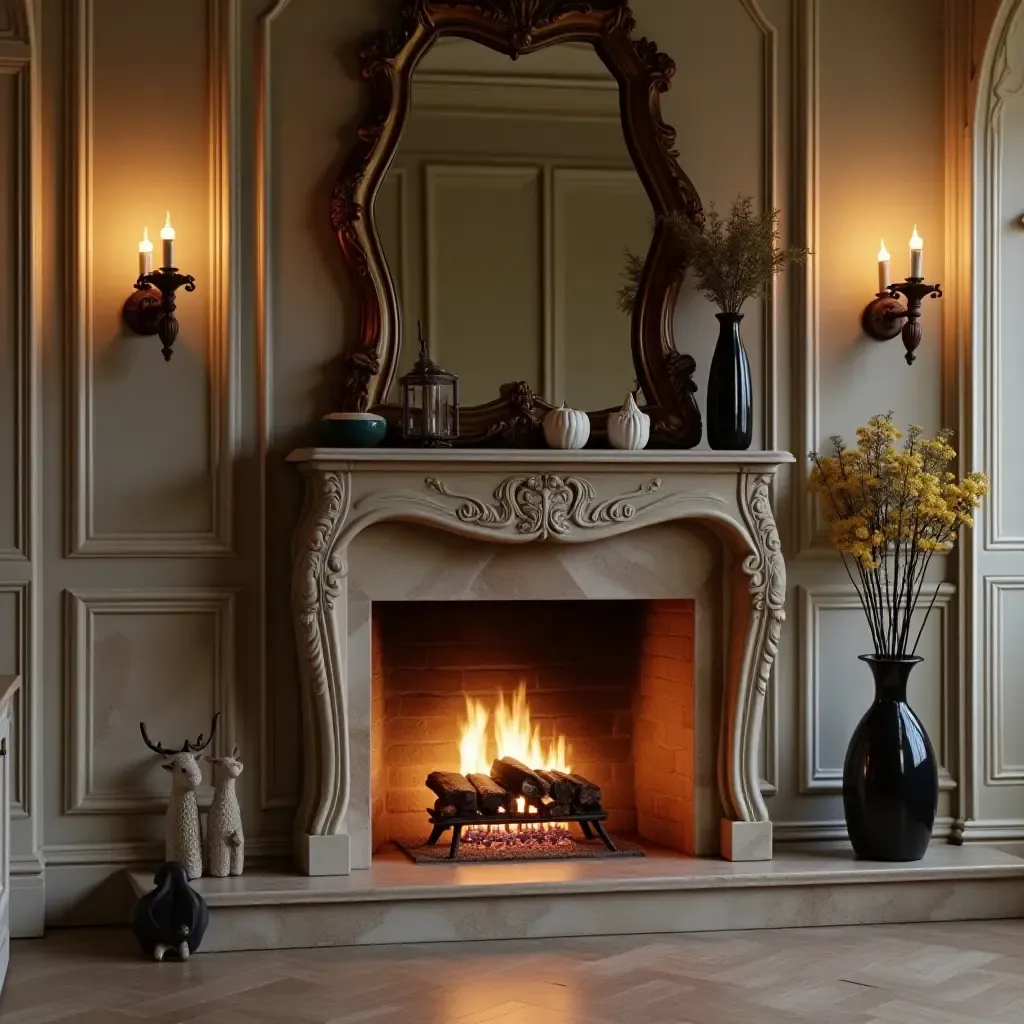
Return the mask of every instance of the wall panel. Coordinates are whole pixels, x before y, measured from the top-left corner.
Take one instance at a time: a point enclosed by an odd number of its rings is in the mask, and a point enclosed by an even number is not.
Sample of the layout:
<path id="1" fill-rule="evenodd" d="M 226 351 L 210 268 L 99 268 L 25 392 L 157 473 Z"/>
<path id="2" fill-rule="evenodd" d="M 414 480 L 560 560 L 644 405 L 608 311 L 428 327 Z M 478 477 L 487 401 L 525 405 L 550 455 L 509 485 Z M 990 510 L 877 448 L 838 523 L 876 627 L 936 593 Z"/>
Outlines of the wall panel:
<path id="1" fill-rule="evenodd" d="M 66 606 L 68 663 L 68 752 L 65 814 L 143 814 L 161 811 L 167 806 L 167 781 L 152 769 L 155 756 L 142 744 L 138 722 L 148 722 L 151 739 L 173 749 L 202 732 L 206 736 L 215 711 L 223 713 L 212 749 L 219 753 L 230 749 L 236 725 L 233 709 L 234 591 L 209 588 L 191 590 L 67 592 Z M 199 790 L 200 801 L 208 803 L 213 791 L 208 783 Z"/>
<path id="2" fill-rule="evenodd" d="M 29 384 L 28 371 L 30 351 L 29 235 L 31 219 L 30 192 L 26 175 L 29 168 L 29 69 L 26 63 L 0 61 L 0 560 L 18 560 L 28 557 L 29 512 L 26 506 L 29 496 Z"/>
<path id="3" fill-rule="evenodd" d="M 230 327 L 226 311 L 231 255 L 228 225 L 231 130 L 227 79 L 231 74 L 234 0 L 209 0 L 175 6 L 169 23 L 144 46 L 136 45 L 137 5 L 128 0 L 82 0 L 71 12 L 73 77 L 71 206 L 73 210 L 70 387 L 73 444 L 69 448 L 71 491 L 69 546 L 70 554 L 127 557 L 226 554 L 231 552 L 231 456 L 235 427 Z M 175 261 L 200 284 L 194 294 L 179 293 L 180 334 L 171 363 L 163 362 L 158 341 L 129 333 L 117 315 L 138 272 L 136 247 L 143 225 L 157 238 L 166 208 L 170 208 L 177 234 Z M 153 68 L 205 67 L 206 78 L 175 74 L 174 104 L 192 115 L 175 119 L 172 158 L 166 146 L 139 146 L 139 116 L 124 100 L 151 81 Z M 153 261 L 159 263 L 159 239 Z"/>
<path id="4" fill-rule="evenodd" d="M 844 757 L 850 737 L 874 697 L 871 669 L 857 658 L 873 650 L 869 630 L 858 598 L 850 585 L 832 584 L 798 588 L 803 641 L 801 722 L 803 737 L 801 787 L 803 793 L 841 793 Z M 925 625 L 917 653 L 926 660 L 912 672 L 909 689 L 909 703 L 921 719 L 931 739 L 940 767 L 940 788 L 946 790 L 956 787 L 949 769 L 953 731 L 950 719 L 952 704 L 952 603 L 955 590 L 951 585 L 939 585 L 934 608 Z M 912 636 L 916 636 L 935 588 L 929 585 L 924 588 L 921 606 L 912 621 Z"/>

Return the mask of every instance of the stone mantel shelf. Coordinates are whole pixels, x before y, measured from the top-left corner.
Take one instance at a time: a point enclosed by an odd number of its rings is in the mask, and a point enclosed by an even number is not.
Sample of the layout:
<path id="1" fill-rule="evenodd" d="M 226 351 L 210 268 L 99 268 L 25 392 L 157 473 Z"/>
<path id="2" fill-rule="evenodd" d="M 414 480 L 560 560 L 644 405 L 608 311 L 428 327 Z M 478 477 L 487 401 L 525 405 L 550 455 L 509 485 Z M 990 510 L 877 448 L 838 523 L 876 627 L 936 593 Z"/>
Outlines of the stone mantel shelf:
<path id="1" fill-rule="evenodd" d="M 580 469 L 591 466 L 650 470 L 662 467 L 680 470 L 764 471 L 796 461 L 791 453 L 782 451 L 746 451 L 738 452 L 659 449 L 624 451 L 612 449 L 554 450 L 542 449 L 460 449 L 302 448 L 291 453 L 286 461 L 324 466 L 377 464 L 398 469 L 419 465 L 465 467 L 479 465 L 520 466 Z"/>
<path id="2" fill-rule="evenodd" d="M 352 546 L 374 524 L 390 522 L 449 532 L 490 545 L 541 545 L 538 557 L 560 557 L 554 545 L 597 545 L 645 527 L 690 520 L 708 528 L 722 540 L 726 652 L 721 681 L 713 684 L 722 701 L 717 752 L 718 794 L 723 812 L 721 851 L 730 860 L 771 859 L 771 824 L 759 783 L 758 755 L 763 707 L 785 615 L 786 573 L 770 497 L 776 468 L 795 461 L 789 452 L 637 451 L 597 450 L 306 448 L 289 455 L 306 481 L 305 509 L 296 534 L 293 554 L 292 609 L 302 677 L 304 761 L 302 794 L 296 820 L 296 856 L 305 873 L 330 875 L 370 866 L 369 707 L 370 686 L 369 609 L 374 600 L 405 600 L 408 572 L 426 543 L 419 530 L 404 532 L 370 560 L 351 558 Z M 527 588 L 512 575 L 487 592 L 491 598 L 515 598 Z M 600 552 L 595 552 L 595 566 L 604 565 Z"/>

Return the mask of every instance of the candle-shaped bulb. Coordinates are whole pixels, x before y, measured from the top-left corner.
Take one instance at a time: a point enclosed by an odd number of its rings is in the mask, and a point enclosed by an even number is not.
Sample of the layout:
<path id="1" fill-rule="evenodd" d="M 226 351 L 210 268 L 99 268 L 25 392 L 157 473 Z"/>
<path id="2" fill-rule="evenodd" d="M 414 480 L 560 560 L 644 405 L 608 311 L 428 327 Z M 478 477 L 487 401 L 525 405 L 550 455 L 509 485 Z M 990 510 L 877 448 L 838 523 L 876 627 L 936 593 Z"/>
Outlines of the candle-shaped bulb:
<path id="1" fill-rule="evenodd" d="M 919 236 L 916 223 L 909 243 L 911 264 L 910 273 L 911 278 L 923 278 L 923 239 Z"/>
<path id="2" fill-rule="evenodd" d="M 144 227 L 142 238 L 138 244 L 139 262 L 139 275 L 142 276 L 152 272 L 152 255 L 154 246 L 148 235 L 148 227 Z"/>
<path id="3" fill-rule="evenodd" d="M 170 215 L 168 210 L 166 216 L 165 224 L 160 233 L 162 243 L 163 267 L 174 267 L 174 245 L 176 234 L 174 229 L 171 224 Z"/>
<path id="4" fill-rule="evenodd" d="M 883 239 L 880 244 L 880 249 L 878 255 L 878 289 L 879 293 L 888 291 L 891 279 L 890 275 L 891 257 L 886 247 Z"/>

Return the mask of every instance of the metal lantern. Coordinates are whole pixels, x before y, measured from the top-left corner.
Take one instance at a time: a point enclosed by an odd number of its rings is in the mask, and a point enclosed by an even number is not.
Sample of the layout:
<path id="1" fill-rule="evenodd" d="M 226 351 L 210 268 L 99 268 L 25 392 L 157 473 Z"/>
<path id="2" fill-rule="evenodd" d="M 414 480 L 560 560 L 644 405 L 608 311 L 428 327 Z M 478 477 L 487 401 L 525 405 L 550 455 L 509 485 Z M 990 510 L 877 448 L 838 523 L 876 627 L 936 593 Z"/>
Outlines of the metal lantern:
<path id="1" fill-rule="evenodd" d="M 421 328 L 418 324 L 419 357 L 413 368 L 400 379 L 403 406 L 402 425 L 403 438 L 424 447 L 451 447 L 451 443 L 459 434 L 458 379 L 456 375 L 444 371 L 430 360 Z"/>

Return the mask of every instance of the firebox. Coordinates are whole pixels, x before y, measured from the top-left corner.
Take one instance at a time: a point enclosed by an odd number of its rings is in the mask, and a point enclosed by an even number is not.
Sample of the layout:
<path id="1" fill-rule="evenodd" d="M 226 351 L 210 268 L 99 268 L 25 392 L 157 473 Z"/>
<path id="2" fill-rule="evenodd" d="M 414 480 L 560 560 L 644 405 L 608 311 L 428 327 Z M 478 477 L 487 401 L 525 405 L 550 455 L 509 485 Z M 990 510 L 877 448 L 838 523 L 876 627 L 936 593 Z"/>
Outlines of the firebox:
<path id="1" fill-rule="evenodd" d="M 694 604 L 692 600 L 589 600 L 374 602 L 372 609 L 372 691 L 371 780 L 373 845 L 376 850 L 393 841 L 408 849 L 442 837 L 440 857 L 462 853 L 474 843 L 496 850 L 499 857 L 594 855 L 594 851 L 640 852 L 645 842 L 690 854 L 698 853 L 694 665 Z"/>

